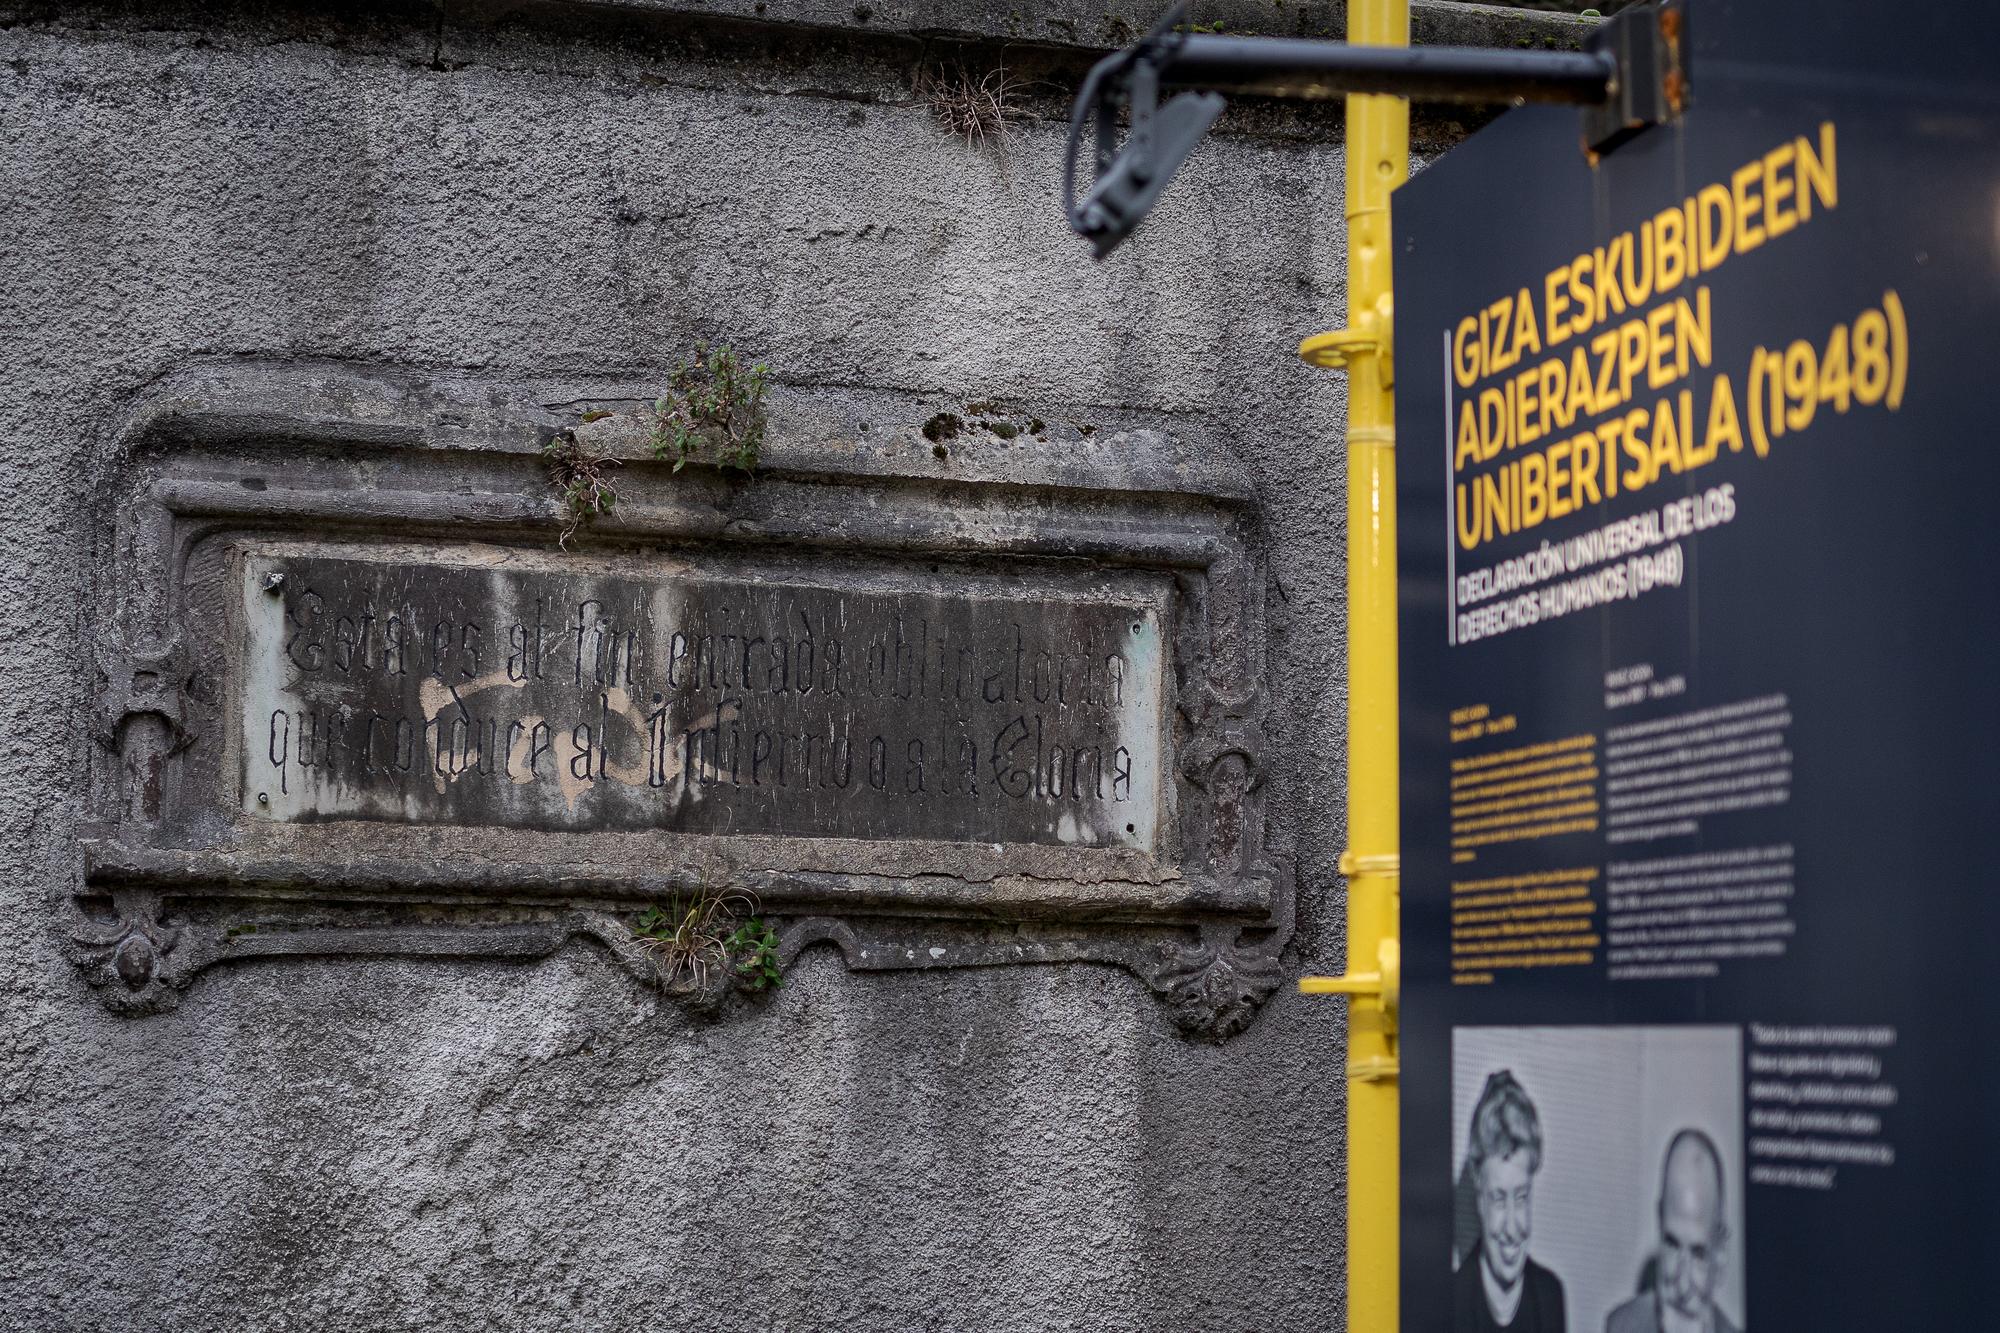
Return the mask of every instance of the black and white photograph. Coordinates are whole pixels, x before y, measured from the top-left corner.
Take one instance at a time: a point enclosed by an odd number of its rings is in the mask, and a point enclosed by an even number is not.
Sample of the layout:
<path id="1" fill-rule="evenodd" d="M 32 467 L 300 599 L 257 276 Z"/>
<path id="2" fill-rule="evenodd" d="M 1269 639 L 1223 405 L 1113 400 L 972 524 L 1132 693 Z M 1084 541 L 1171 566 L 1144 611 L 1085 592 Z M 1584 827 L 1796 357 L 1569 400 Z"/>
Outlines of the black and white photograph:
<path id="1" fill-rule="evenodd" d="M 1457 1028 L 1453 1033 L 1453 1139 L 1455 1150 L 1452 1301 L 1454 1333 L 1734 1333 L 1744 1327 L 1741 1037 L 1734 1026 Z"/>

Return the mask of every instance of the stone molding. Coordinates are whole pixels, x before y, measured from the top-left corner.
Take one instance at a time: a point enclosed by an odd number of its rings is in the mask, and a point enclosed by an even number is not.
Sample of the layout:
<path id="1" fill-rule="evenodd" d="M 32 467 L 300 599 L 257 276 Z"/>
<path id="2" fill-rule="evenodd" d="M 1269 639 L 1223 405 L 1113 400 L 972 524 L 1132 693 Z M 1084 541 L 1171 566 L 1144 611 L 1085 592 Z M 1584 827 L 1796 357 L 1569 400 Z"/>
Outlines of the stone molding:
<path id="1" fill-rule="evenodd" d="M 1295 916 L 1292 861 L 1264 829 L 1264 576 L 1251 544 L 1256 508 L 1239 467 L 1219 448 L 1142 430 L 944 450 L 912 425 L 881 429 L 856 418 L 895 419 L 895 404 L 799 393 L 774 399 L 771 438 L 755 480 L 651 462 L 635 410 L 578 426 L 577 386 L 508 386 L 454 373 L 430 377 L 342 367 L 236 363 L 188 368 L 157 386 L 123 426 L 108 462 L 88 632 L 97 654 L 95 750 L 82 884 L 65 907 L 76 963 L 110 1009 L 134 1015 L 171 1008 L 200 972 L 227 961 L 306 956 L 541 958 L 581 937 L 643 984 L 659 982 L 626 923 L 646 904 L 702 883 L 751 891 L 779 932 L 783 966 L 812 944 L 831 943 L 855 972 L 1083 961 L 1123 966 L 1154 989 L 1183 1033 L 1216 1041 L 1242 1030 L 1279 983 Z M 845 839 L 555 831 L 334 821 L 285 825 L 246 819 L 224 756 L 232 662 L 207 609 L 220 597 L 215 552 L 242 540 L 445 541 L 553 548 L 562 520 L 543 473 L 540 445 L 567 428 L 600 454 L 621 457 L 619 507 L 585 534 L 591 550 L 617 552 L 666 542 L 718 550 L 757 549 L 803 560 L 947 561 L 986 573 L 1112 567 L 1163 579 L 1172 596 L 1168 719 L 1173 767 L 1172 831 L 1148 863 L 985 844 L 867 844 Z M 700 1006 L 723 1002 L 727 985 L 677 995 Z M 631 408 L 613 389 L 591 401 Z"/>
<path id="2" fill-rule="evenodd" d="M 1107 50 L 1130 42 L 1155 22 L 1169 0 L 1040 0 L 1002 5 L 988 0 L 701 0 L 560 0 L 554 3 L 525 0 L 438 0 L 452 18 L 485 21 L 520 12 L 568 8 L 643 19 L 726 20 L 783 27 L 802 27 L 969 42 L 1004 42 Z M 1500 46 L 1579 40 L 1595 23 L 1572 14 L 1500 4 L 1463 3 L 1458 0 L 1412 0 L 1412 39 L 1422 43 Z M 1194 15 L 1204 24 L 1221 23 L 1220 32 L 1342 40 L 1346 30 L 1346 0 L 1296 0 L 1278 7 L 1269 0 L 1200 0 Z"/>

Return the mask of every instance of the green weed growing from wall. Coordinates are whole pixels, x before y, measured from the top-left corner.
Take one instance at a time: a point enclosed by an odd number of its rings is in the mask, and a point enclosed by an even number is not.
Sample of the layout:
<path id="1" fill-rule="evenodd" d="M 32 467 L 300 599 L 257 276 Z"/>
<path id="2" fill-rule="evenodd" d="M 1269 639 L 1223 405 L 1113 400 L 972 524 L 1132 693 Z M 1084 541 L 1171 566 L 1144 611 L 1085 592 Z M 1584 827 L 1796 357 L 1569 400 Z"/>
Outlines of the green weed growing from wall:
<path id="1" fill-rule="evenodd" d="M 755 899 L 747 894 L 703 887 L 648 906 L 630 923 L 634 939 L 653 962 L 664 988 L 671 993 L 706 992 L 712 982 L 727 978 L 746 990 L 757 991 L 781 986 L 780 941 L 774 928 L 761 916 Z"/>
<path id="2" fill-rule="evenodd" d="M 734 350 L 726 345 L 711 349 L 703 342 L 676 369 L 668 391 L 652 404 L 654 420 L 652 443 L 656 457 L 672 460 L 676 473 L 691 461 L 708 460 L 721 467 L 753 472 L 758 463 L 767 425 L 764 404 L 768 367 L 760 362 L 746 368 Z"/>

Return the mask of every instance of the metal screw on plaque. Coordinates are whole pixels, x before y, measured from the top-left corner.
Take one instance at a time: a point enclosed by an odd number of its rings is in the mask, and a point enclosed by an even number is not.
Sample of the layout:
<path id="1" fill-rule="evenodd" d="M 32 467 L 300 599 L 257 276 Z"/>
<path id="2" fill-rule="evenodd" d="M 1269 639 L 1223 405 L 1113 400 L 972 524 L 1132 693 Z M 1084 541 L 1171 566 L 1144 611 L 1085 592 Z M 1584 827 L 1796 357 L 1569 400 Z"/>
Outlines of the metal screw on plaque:
<path id="1" fill-rule="evenodd" d="M 257 801 L 259 805 L 269 805 L 269 800 L 268 793 L 260 792 L 257 797 Z"/>
<path id="2" fill-rule="evenodd" d="M 269 594 L 277 594 L 284 583 L 285 576 L 282 572 L 274 571 L 266 575 L 262 585 L 265 592 Z"/>

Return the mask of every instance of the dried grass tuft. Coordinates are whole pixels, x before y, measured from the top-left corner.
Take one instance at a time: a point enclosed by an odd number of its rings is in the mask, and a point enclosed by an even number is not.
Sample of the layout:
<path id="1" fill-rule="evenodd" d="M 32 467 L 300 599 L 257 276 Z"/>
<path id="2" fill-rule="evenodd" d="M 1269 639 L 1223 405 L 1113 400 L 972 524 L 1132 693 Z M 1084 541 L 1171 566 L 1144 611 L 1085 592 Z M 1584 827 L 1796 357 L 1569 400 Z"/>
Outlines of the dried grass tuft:
<path id="1" fill-rule="evenodd" d="M 926 70 L 917 77 L 916 94 L 937 121 L 976 149 L 989 147 L 1004 157 L 1010 135 L 1009 122 L 1028 115 L 1021 96 L 1028 83 L 1012 76 L 1001 66 L 976 79 L 971 71 L 959 65 Z"/>
<path id="2" fill-rule="evenodd" d="M 746 893 L 702 888 L 647 908 L 632 925 L 634 937 L 660 974 L 662 986 L 670 992 L 707 989 L 713 976 L 728 972 L 741 923 L 755 917 L 759 908 L 754 898 Z"/>

